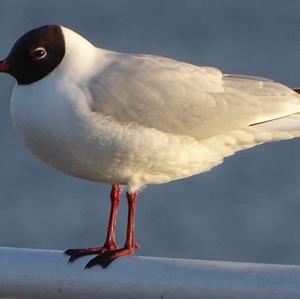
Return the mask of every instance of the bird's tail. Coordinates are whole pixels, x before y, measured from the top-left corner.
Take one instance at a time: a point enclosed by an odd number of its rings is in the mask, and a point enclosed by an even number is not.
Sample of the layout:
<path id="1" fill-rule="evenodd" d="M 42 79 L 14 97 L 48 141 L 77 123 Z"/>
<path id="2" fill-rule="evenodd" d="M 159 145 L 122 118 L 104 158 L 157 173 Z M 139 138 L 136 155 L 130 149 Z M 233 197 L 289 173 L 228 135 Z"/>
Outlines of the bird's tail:
<path id="1" fill-rule="evenodd" d="M 278 131 L 293 132 L 295 131 L 300 132 L 300 112 L 293 113 L 295 114 L 285 116 L 275 119 L 273 119 L 259 123 L 257 123 L 250 126 L 269 131 Z M 294 91 L 300 94 L 300 88 L 293 88 Z"/>

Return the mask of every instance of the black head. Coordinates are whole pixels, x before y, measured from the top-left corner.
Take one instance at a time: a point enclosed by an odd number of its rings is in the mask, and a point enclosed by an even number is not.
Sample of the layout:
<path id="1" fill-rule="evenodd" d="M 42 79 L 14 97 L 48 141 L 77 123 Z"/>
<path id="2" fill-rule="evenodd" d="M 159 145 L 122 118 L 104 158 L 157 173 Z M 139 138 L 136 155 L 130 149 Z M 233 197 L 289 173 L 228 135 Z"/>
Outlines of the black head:
<path id="1" fill-rule="evenodd" d="M 17 40 L 7 58 L 0 62 L 0 72 L 4 72 L 10 74 L 16 79 L 18 84 L 24 85 L 33 83 L 45 77 L 59 65 L 65 54 L 65 45 L 63 33 L 61 27 L 56 25 L 47 25 L 30 31 Z"/>

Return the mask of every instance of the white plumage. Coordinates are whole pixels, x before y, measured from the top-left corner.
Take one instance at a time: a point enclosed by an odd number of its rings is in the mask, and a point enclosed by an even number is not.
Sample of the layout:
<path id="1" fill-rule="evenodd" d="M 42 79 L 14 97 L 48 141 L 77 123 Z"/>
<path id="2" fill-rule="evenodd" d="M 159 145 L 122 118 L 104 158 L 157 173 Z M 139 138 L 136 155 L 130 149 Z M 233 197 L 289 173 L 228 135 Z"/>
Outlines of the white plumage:
<path id="1" fill-rule="evenodd" d="M 162 57 L 146 55 L 123 54 L 102 49 L 95 47 L 78 34 L 68 29 L 63 28 L 66 45 L 66 54 L 61 64 L 45 78 L 29 85 L 16 85 L 12 98 L 11 110 L 14 123 L 21 137 L 32 152 L 45 162 L 69 174 L 87 179 L 106 183 L 127 185 L 130 191 L 135 191 L 148 184 L 162 183 L 196 174 L 208 170 L 222 162 L 224 158 L 238 151 L 269 141 L 292 138 L 300 135 L 300 118 L 297 114 L 300 110 L 300 96 L 291 89 L 281 84 L 261 78 L 229 75 L 225 75 L 215 68 L 197 66 Z"/>

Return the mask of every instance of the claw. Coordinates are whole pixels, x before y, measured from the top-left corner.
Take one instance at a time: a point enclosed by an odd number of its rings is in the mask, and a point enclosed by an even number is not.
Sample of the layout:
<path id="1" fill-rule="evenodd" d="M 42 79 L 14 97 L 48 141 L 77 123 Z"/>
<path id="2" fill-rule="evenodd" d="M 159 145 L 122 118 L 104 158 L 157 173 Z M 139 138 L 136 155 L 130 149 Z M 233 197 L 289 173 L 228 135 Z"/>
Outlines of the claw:
<path id="1" fill-rule="evenodd" d="M 85 265 L 84 269 L 88 269 L 98 264 L 102 266 L 103 267 L 101 263 L 100 262 L 100 257 L 99 255 L 97 256 L 92 259 Z"/>
<path id="2" fill-rule="evenodd" d="M 134 254 L 135 248 L 125 248 L 127 247 L 119 249 L 118 249 L 104 252 L 99 254 L 88 262 L 84 269 L 86 269 L 90 268 L 96 265 L 99 265 L 103 267 L 101 268 L 105 268 L 109 266 L 111 262 L 120 257 Z"/>
<path id="3" fill-rule="evenodd" d="M 70 256 L 68 263 L 72 263 L 73 262 L 77 259 L 84 256 L 91 255 L 100 254 L 108 250 L 107 248 L 103 247 L 98 247 L 94 248 L 78 249 L 69 249 L 64 252 L 64 254 Z"/>

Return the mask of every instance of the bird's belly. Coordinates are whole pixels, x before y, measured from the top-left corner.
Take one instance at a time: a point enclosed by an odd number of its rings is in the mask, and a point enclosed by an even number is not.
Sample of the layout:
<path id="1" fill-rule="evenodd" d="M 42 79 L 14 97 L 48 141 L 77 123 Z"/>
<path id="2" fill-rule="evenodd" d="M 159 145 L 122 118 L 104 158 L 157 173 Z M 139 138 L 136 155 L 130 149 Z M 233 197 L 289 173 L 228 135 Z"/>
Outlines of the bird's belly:
<path id="1" fill-rule="evenodd" d="M 43 161 L 55 168 L 71 175 L 89 180 L 113 184 L 113 183 L 137 185 L 166 182 L 176 178 L 185 177 L 198 172 L 201 152 L 191 157 L 192 149 L 171 140 L 170 136 L 166 137 L 163 133 L 154 132 L 155 130 L 132 128 L 124 130 L 121 126 L 109 121 L 102 124 L 98 122 L 96 126 L 89 124 L 85 124 L 77 120 L 72 122 L 69 120 L 64 123 L 58 121 L 50 123 L 42 119 L 36 119 L 34 115 L 29 115 L 27 109 L 27 115 L 32 121 L 24 123 L 21 118 L 14 117 L 14 123 L 21 138 L 33 154 Z"/>
<path id="2" fill-rule="evenodd" d="M 109 148 L 100 144 L 96 146 L 87 138 L 69 135 L 66 136 L 62 135 L 49 138 L 39 134 L 35 136 L 31 135 L 25 135 L 22 137 L 26 145 L 35 156 L 55 168 L 66 173 L 76 177 L 83 178 L 88 180 L 111 184 L 115 183 L 126 184 L 126 179 L 122 173 L 122 168 L 115 167 L 116 161 L 114 153 L 108 154 L 110 152 Z"/>

